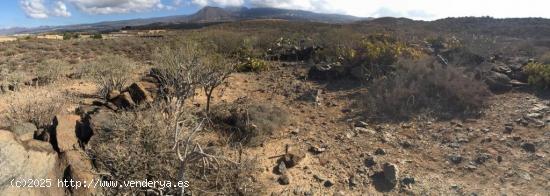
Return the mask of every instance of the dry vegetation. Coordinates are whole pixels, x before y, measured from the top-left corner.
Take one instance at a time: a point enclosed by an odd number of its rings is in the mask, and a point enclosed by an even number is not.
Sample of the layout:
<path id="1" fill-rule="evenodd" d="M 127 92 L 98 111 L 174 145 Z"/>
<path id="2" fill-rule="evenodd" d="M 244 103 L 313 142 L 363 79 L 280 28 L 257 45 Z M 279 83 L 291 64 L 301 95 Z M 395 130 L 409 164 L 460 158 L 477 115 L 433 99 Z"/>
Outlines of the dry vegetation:
<path id="1" fill-rule="evenodd" d="M 88 145 L 87 152 L 104 180 L 168 180 L 174 182 L 188 179 L 192 185 L 186 194 L 211 195 L 266 195 L 266 164 L 273 160 L 258 161 L 256 154 L 280 156 L 280 152 L 262 150 L 290 141 L 315 147 L 308 163 L 322 165 L 318 171 L 326 171 L 329 165 L 336 165 L 330 171 L 356 173 L 355 164 L 364 165 L 362 161 L 346 165 L 342 155 L 352 154 L 357 157 L 371 156 L 369 152 L 359 152 L 341 142 L 352 137 L 347 132 L 352 121 L 366 120 L 376 125 L 384 123 L 408 123 L 422 118 L 443 122 L 454 119 L 482 118 L 492 94 L 482 78 L 475 76 L 493 67 L 483 67 L 484 63 L 498 64 L 495 56 L 520 51 L 529 57 L 541 57 L 522 68 L 528 75 L 530 84 L 545 90 L 550 86 L 549 53 L 544 53 L 540 47 L 527 51 L 529 43 L 511 38 L 497 43 L 507 42 L 507 47 L 494 45 L 497 36 L 471 37 L 446 31 L 440 33 L 428 32 L 415 28 L 405 35 L 392 27 L 380 28 L 375 23 L 371 29 L 359 23 L 355 26 L 277 21 L 245 21 L 216 25 L 203 29 L 170 32 L 166 37 L 153 39 L 137 38 L 44 41 L 32 40 L 0 44 L 0 82 L 2 89 L 32 81 L 27 90 L 0 95 L 5 97 L 16 95 L 4 111 L 6 123 L 31 122 L 42 128 L 48 127 L 54 114 L 63 113 L 77 99 L 95 97 L 106 99 L 111 91 L 122 91 L 147 73 L 159 82 L 159 96 L 154 102 L 144 106 L 111 112 L 108 119 L 110 127 L 94 134 Z M 80 94 L 75 97 L 66 93 L 51 95 L 32 93 L 32 89 L 48 89 L 39 92 L 56 91 L 56 85 L 68 81 L 93 84 L 98 90 L 93 94 Z M 124 195 L 141 194 L 182 194 L 180 189 L 132 189 L 119 187 L 104 190 L 106 194 Z M 326 149 L 313 144 L 333 145 L 328 150 L 342 150 L 332 157 L 321 155 Z M 312 99 L 294 100 L 313 91 Z M 337 187 L 354 191 L 343 180 Z M 216 94 L 228 90 L 235 94 L 230 96 Z M 297 127 L 307 131 L 286 133 Z M 354 147 L 370 144 L 354 141 Z M 333 69 L 322 70 L 317 67 L 328 67 Z M 305 186 L 311 183 L 297 180 Z M 295 140 L 298 135 L 307 139 Z M 10 124 L 1 124 L 0 128 L 6 127 Z M 318 191 L 322 195 L 329 192 Z"/>

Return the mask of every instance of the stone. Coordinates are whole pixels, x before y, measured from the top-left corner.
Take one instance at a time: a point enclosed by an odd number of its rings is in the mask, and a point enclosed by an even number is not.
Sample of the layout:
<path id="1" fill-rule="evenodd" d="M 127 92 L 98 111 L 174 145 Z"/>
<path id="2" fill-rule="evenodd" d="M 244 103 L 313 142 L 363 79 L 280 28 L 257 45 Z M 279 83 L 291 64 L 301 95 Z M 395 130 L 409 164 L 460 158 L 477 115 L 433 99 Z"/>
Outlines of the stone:
<path id="1" fill-rule="evenodd" d="M 504 133 L 509 134 L 511 134 L 513 130 L 513 127 L 511 126 L 505 126 L 504 131 Z"/>
<path id="2" fill-rule="evenodd" d="M 536 152 L 536 148 L 534 144 L 532 143 L 525 142 L 521 144 L 521 147 L 526 151 L 531 153 L 535 153 Z"/>
<path id="3" fill-rule="evenodd" d="M 24 123 L 18 123 L 13 125 L 8 128 L 10 130 L 14 133 L 19 136 L 22 135 L 29 133 L 35 133 L 33 132 L 37 131 L 37 127 L 32 123 L 26 122 L 22 122 Z"/>
<path id="4" fill-rule="evenodd" d="M 98 106 L 88 105 L 79 105 L 75 112 L 80 115 L 85 115 L 94 113 L 101 109 L 102 108 Z"/>
<path id="5" fill-rule="evenodd" d="M 411 177 L 406 177 L 401 180 L 401 184 L 405 186 L 409 186 L 416 183 L 415 178 Z"/>
<path id="6" fill-rule="evenodd" d="M 320 182 L 322 182 L 326 180 L 323 176 L 316 174 L 313 175 L 314 179 L 315 179 Z"/>
<path id="7" fill-rule="evenodd" d="M 487 72 L 486 80 L 485 81 L 486 83 L 492 91 L 507 91 L 511 89 L 512 87 L 512 85 L 510 83 L 511 79 L 505 74 L 500 73 L 492 71 L 491 70 L 488 74 Z"/>
<path id="8" fill-rule="evenodd" d="M 479 164 L 483 164 L 492 157 L 489 154 L 485 153 L 480 153 L 475 160 L 476 163 Z"/>
<path id="9" fill-rule="evenodd" d="M 282 160 L 288 168 L 291 168 L 299 164 L 305 157 L 306 156 L 305 153 L 295 150 L 283 155 Z"/>
<path id="10" fill-rule="evenodd" d="M 289 185 L 290 183 L 290 179 L 288 175 L 285 174 L 280 176 L 279 177 L 277 181 L 280 183 L 278 184 L 285 185 Z"/>
<path id="11" fill-rule="evenodd" d="M 43 129 L 40 129 L 36 131 L 34 135 L 34 138 L 38 140 L 46 142 L 50 142 L 50 132 Z"/>
<path id="12" fill-rule="evenodd" d="M 93 134 L 100 134 L 104 132 L 109 132 L 113 131 L 116 127 L 115 118 L 116 120 L 116 115 L 113 111 L 105 110 L 100 110 L 100 111 L 94 114 L 88 116 L 84 119 L 87 123 L 88 126 L 87 129 L 90 129 Z"/>
<path id="13" fill-rule="evenodd" d="M 80 117 L 76 115 L 58 115 L 54 118 L 53 125 L 54 128 L 50 134 L 53 137 L 51 142 L 54 146 L 59 152 L 63 152 L 75 149 L 79 147 L 79 141 L 77 135 L 81 123 L 80 121 Z"/>
<path id="14" fill-rule="evenodd" d="M 390 163 L 385 163 L 383 166 L 383 171 L 385 180 L 392 186 L 390 187 L 395 187 L 396 183 L 397 184 L 399 176 L 399 171 L 398 167 L 394 164 Z"/>
<path id="15" fill-rule="evenodd" d="M 285 174 L 287 170 L 287 169 L 286 165 L 284 161 L 281 161 L 277 166 L 277 171 L 275 171 L 279 174 Z"/>
<path id="16" fill-rule="evenodd" d="M 381 148 L 377 148 L 374 153 L 376 155 L 386 155 L 386 151 L 385 150 Z"/>
<path id="17" fill-rule="evenodd" d="M 377 164 L 375 158 L 371 156 L 370 156 L 366 158 L 364 162 L 366 167 L 370 167 L 368 168 L 372 167 Z"/>
<path id="18" fill-rule="evenodd" d="M 376 134 L 376 131 L 370 128 L 359 127 L 355 127 L 354 129 L 356 132 L 366 134 L 364 133 L 369 134 L 373 135 Z"/>
<path id="19" fill-rule="evenodd" d="M 530 113 L 525 116 L 528 118 L 541 118 L 544 116 L 540 113 L 537 113 L 533 112 L 535 113 Z"/>
<path id="20" fill-rule="evenodd" d="M 120 91 L 116 90 L 111 90 L 107 95 L 107 100 L 112 100 L 116 98 L 121 94 Z"/>
<path id="21" fill-rule="evenodd" d="M 19 134 L 18 139 L 24 142 L 26 141 L 33 140 L 34 138 L 35 133 L 25 133 L 27 134 L 20 135 Z"/>
<path id="22" fill-rule="evenodd" d="M 131 108 L 136 106 L 136 104 L 132 98 L 129 92 L 124 92 L 112 101 L 117 107 L 122 108 Z"/>
<path id="23" fill-rule="evenodd" d="M 110 109 L 115 111 L 119 109 L 118 108 L 115 104 L 111 102 L 107 102 L 105 105 L 106 107 Z"/>
<path id="24" fill-rule="evenodd" d="M 335 184 L 330 180 L 326 180 L 323 184 L 323 186 L 328 188 L 333 186 Z"/>
<path id="25" fill-rule="evenodd" d="M 459 155 L 453 154 L 454 155 L 450 155 L 449 158 L 450 162 L 454 164 L 459 164 L 463 161 L 463 157 Z"/>
<path id="26" fill-rule="evenodd" d="M 314 80 L 332 80 L 340 78 L 343 78 L 348 76 L 349 72 L 346 67 L 338 64 L 318 64 L 310 68 L 308 74 L 308 78 Z"/>
<path id="27" fill-rule="evenodd" d="M 76 150 L 72 150 L 61 153 L 60 157 L 62 164 L 66 167 L 64 173 L 66 178 L 71 179 L 75 181 L 87 182 L 91 182 L 94 180 L 99 180 L 95 174 L 93 166 L 90 160 L 82 150 L 78 149 Z M 96 189 L 93 187 L 74 189 L 72 191 L 74 195 L 95 195 Z"/>
<path id="28" fill-rule="evenodd" d="M 145 86 L 141 83 L 137 82 L 139 83 L 134 83 L 128 87 L 128 92 L 130 93 L 132 100 L 136 102 L 137 104 L 148 103 L 152 103 L 154 100 L 149 91 L 146 90 Z"/>
<path id="29" fill-rule="evenodd" d="M 350 187 L 356 187 L 358 185 L 357 178 L 353 175 L 348 178 L 348 183 Z"/>
<path id="30" fill-rule="evenodd" d="M 63 175 L 63 172 L 57 168 L 59 162 L 57 154 L 49 143 L 36 140 L 31 140 L 24 142 L 19 141 L 16 137 L 14 133 L 6 131 L 0 131 L 0 195 L 28 195 L 32 196 L 47 195 L 64 195 L 64 190 L 61 188 L 56 186 L 57 179 L 62 179 Z M 10 185 L 10 179 L 51 179 L 52 186 L 47 188 L 21 188 Z"/>
<path id="31" fill-rule="evenodd" d="M 310 148 L 310 152 L 315 153 L 313 154 L 318 154 L 322 153 L 326 151 L 326 147 L 322 146 L 313 146 Z"/>
<path id="32" fill-rule="evenodd" d="M 362 128 L 366 128 L 370 125 L 369 124 L 363 121 L 359 121 L 355 123 L 355 127 L 357 128 L 358 127 Z"/>
<path id="33" fill-rule="evenodd" d="M 94 103 L 95 99 L 84 99 L 79 102 L 80 105 L 84 105 L 89 106 L 94 105 Z"/>

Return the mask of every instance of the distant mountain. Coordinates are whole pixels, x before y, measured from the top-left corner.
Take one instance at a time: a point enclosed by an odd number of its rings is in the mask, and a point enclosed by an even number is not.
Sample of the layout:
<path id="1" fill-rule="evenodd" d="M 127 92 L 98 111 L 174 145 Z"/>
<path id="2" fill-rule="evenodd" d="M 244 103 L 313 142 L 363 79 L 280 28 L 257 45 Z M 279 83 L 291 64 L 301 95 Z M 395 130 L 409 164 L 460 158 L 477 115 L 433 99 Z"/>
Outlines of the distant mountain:
<path id="1" fill-rule="evenodd" d="M 152 26 L 167 26 L 175 24 L 209 23 L 226 22 L 243 20 L 266 19 L 281 19 L 295 21 L 304 21 L 330 23 L 349 23 L 361 20 L 365 20 L 365 18 L 356 17 L 347 15 L 333 14 L 324 14 L 307 11 L 272 8 L 257 8 L 235 7 L 222 8 L 206 6 L 194 14 L 188 15 L 181 15 L 142 19 L 137 19 L 114 21 L 109 21 L 90 24 L 69 25 L 65 26 L 32 28 L 22 28 L 0 29 L 0 34 L 35 33 L 55 31 L 112 31 L 127 27 L 141 26 L 155 24 Z"/>
<path id="2" fill-rule="evenodd" d="M 293 10 L 273 8 L 254 8 L 246 9 L 246 8 L 234 13 L 242 19 L 282 19 L 296 21 L 324 22 L 325 23 L 348 23 L 366 19 L 353 16 L 337 14 L 324 14 L 307 11 L 299 10 Z"/>
<path id="3" fill-rule="evenodd" d="M 215 7 L 211 7 L 207 6 L 198 11 L 198 12 L 187 17 L 185 22 L 199 23 L 204 22 L 214 22 L 233 21 L 238 19 L 238 18 L 236 13 L 229 10 L 226 10 L 222 8 Z"/>

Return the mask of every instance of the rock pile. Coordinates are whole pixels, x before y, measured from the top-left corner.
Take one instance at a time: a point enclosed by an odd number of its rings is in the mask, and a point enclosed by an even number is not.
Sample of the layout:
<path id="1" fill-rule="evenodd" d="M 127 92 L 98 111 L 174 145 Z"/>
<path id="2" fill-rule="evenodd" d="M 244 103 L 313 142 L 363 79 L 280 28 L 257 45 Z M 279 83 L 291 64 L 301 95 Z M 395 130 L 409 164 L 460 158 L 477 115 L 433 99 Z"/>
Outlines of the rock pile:
<path id="1" fill-rule="evenodd" d="M 16 124 L 10 127 L 10 131 L 0 130 L 0 168 L 3 170 L 0 173 L 0 195 L 62 195 L 68 192 L 77 195 L 95 195 L 99 192 L 93 188 L 78 188 L 66 186 L 58 186 L 58 181 L 71 180 L 85 182 L 89 182 L 99 179 L 95 174 L 93 165 L 82 148 L 82 135 L 89 135 L 83 128 L 80 116 L 72 115 L 57 115 L 54 120 L 52 127 L 45 130 L 36 128 L 33 124 L 29 123 Z M 45 188 L 25 187 L 20 187 L 12 186 L 12 182 L 30 179 L 39 180 L 43 179 L 43 182 L 31 182 L 34 183 L 43 184 Z M 53 184 L 46 187 L 46 183 Z M 50 178 L 50 182 L 44 181 Z"/>

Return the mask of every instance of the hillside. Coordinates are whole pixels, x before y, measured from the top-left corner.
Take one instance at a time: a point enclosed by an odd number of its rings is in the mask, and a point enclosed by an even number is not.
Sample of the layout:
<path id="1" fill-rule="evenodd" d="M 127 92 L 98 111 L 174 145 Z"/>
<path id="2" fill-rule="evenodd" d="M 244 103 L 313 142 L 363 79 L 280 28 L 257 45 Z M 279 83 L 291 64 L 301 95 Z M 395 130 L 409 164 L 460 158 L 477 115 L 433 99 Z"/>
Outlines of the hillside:
<path id="1" fill-rule="evenodd" d="M 54 31 L 113 31 L 118 30 L 124 27 L 133 26 L 137 27 L 150 25 L 155 27 L 185 25 L 196 23 L 215 23 L 233 21 L 261 19 L 282 19 L 294 21 L 304 21 L 330 23 L 348 23 L 361 20 L 361 18 L 352 16 L 333 14 L 324 14 L 298 10 L 292 10 L 273 8 L 249 8 L 243 7 L 226 9 L 217 7 L 206 6 L 195 13 L 190 15 L 180 15 L 163 17 L 140 19 L 136 19 L 116 21 L 110 21 L 88 24 L 83 24 L 63 26 L 53 27 L 27 28 L 18 28 L 0 29 L 0 35 L 8 34 L 27 33 L 34 33 Z"/>

